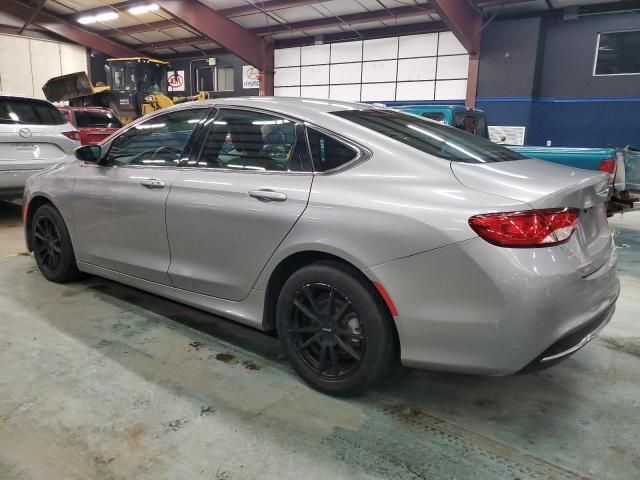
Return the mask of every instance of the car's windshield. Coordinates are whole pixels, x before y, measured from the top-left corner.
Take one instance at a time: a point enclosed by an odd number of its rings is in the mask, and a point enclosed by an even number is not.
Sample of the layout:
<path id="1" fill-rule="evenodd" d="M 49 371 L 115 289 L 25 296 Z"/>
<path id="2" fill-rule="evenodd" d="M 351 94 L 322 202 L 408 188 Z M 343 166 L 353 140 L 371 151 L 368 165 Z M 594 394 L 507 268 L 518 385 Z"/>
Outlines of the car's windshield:
<path id="1" fill-rule="evenodd" d="M 166 81 L 166 75 L 164 66 L 156 63 L 147 63 L 141 64 L 140 73 L 141 88 L 142 93 L 158 93 L 163 92 L 167 89 L 164 85 Z"/>
<path id="2" fill-rule="evenodd" d="M 0 123 L 26 124 L 37 125 L 60 125 L 66 123 L 65 119 L 59 111 L 52 105 L 46 102 L 34 99 L 12 98 L 0 98 Z"/>
<path id="3" fill-rule="evenodd" d="M 332 112 L 333 114 L 424 152 L 446 160 L 469 163 L 488 163 L 524 159 L 525 157 L 506 148 L 493 143 L 485 139 L 448 126 L 442 125 L 433 121 L 396 111 L 384 109 L 377 110 L 353 110 Z"/>

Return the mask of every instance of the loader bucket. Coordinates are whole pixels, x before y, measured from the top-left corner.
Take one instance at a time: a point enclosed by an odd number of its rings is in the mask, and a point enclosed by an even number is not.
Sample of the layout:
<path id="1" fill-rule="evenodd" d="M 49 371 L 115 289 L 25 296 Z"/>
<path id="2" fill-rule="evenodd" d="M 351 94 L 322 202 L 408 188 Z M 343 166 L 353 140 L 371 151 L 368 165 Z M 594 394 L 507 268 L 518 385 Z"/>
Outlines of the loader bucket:
<path id="1" fill-rule="evenodd" d="M 51 102 L 66 101 L 75 98 L 94 94 L 94 90 L 88 77 L 85 72 L 78 72 L 52 78 L 47 81 L 43 87 L 43 91 L 46 98 Z"/>

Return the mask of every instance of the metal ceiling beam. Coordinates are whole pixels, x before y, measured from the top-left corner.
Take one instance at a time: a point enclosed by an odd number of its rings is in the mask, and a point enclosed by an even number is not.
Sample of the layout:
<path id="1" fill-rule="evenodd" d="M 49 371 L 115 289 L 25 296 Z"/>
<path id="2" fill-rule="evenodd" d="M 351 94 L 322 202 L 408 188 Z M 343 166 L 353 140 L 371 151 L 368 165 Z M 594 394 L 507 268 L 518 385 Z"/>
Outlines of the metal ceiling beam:
<path id="1" fill-rule="evenodd" d="M 25 37 L 48 40 L 57 41 L 57 42 L 64 41 L 64 38 L 54 34 L 44 31 L 37 30 L 33 30 L 28 28 L 20 33 L 21 28 L 13 26 L 4 25 L 0 25 L 0 34 L 16 35 L 20 35 Z"/>
<path id="2" fill-rule="evenodd" d="M 497 7 L 526 3 L 530 3 L 538 0 L 475 0 L 474 2 L 476 6 L 480 8 Z"/>
<path id="3" fill-rule="evenodd" d="M 190 37 L 188 38 L 184 38 L 150 43 L 137 46 L 139 48 L 145 50 L 151 49 L 155 49 L 170 48 L 176 46 L 190 46 L 207 43 L 212 43 L 211 39 L 204 37 Z"/>
<path id="4" fill-rule="evenodd" d="M 415 6 L 405 6 L 403 7 L 391 8 L 354 14 L 342 15 L 338 17 L 332 17 L 296 22 L 283 25 L 274 25 L 270 27 L 262 27 L 250 30 L 257 35 L 266 35 L 308 30 L 316 28 L 351 25 L 383 20 L 390 20 L 398 18 L 404 18 L 430 14 L 436 12 L 429 7 Z"/>
<path id="5" fill-rule="evenodd" d="M 480 37 L 483 23 L 481 14 L 476 8 L 472 7 L 468 0 L 430 0 L 430 4 L 464 47 L 471 54 L 478 54 L 480 46 Z"/>
<path id="6" fill-rule="evenodd" d="M 85 16 L 92 16 L 101 13 L 108 12 L 116 10 L 121 11 L 133 6 L 142 4 L 147 2 L 140 0 L 129 0 L 109 5 L 105 5 L 101 7 L 93 8 L 81 11 L 80 12 L 64 16 L 65 20 L 72 21 L 77 21 L 78 18 Z"/>
<path id="7" fill-rule="evenodd" d="M 273 94 L 273 71 L 274 55 L 272 43 L 263 39 L 224 16 L 196 0 L 156 0 L 163 10 L 177 18 L 242 59 L 260 70 L 263 76 L 262 89 L 268 95 Z"/>
<path id="8" fill-rule="evenodd" d="M 358 24 L 380 20 L 388 20 L 398 18 L 405 18 L 424 14 L 435 13 L 435 11 L 426 5 L 408 6 L 340 16 L 297 22 L 286 25 L 277 24 L 270 27 L 261 27 L 248 30 L 259 36 L 317 28 L 339 26 L 347 24 Z M 319 3 L 319 0 L 272 0 L 263 4 L 242 6 L 216 11 L 217 13 L 226 17 L 238 17 L 259 12 L 257 5 L 265 11 L 273 11 L 303 4 Z M 177 19 L 173 21 L 167 20 L 120 28 L 116 31 L 104 33 L 110 37 L 125 34 L 134 34 L 160 30 L 177 26 L 186 26 L 183 21 Z"/>
<path id="9" fill-rule="evenodd" d="M 476 99 L 479 65 L 479 60 L 481 36 L 483 25 L 483 21 L 481 11 L 476 7 L 471 5 L 468 0 L 430 0 L 430 5 L 432 5 L 442 20 L 454 34 L 470 55 L 468 69 L 466 98 L 465 103 L 467 107 L 474 108 Z"/>
<path id="10" fill-rule="evenodd" d="M 268 29 L 262 27 L 248 30 L 251 32 L 258 35 L 274 34 L 295 31 L 300 31 L 313 28 L 338 26 L 345 25 L 345 22 L 355 24 L 369 22 L 376 20 L 385 20 L 391 18 L 399 18 L 412 17 L 424 14 L 428 14 L 429 10 L 422 8 L 417 9 L 413 7 L 401 7 L 399 8 L 369 12 L 360 14 L 346 15 L 339 18 L 334 17 L 294 23 L 284 26 L 280 25 Z M 436 25 L 436 31 L 442 31 L 440 22 L 421 22 L 408 27 L 413 31 L 417 30 L 422 31 L 431 31 L 429 26 L 432 24 Z M 378 29 L 370 29 L 371 32 L 375 31 L 379 37 L 382 31 L 387 32 L 397 32 L 392 35 L 381 35 L 386 36 L 400 35 L 408 33 L 396 33 L 406 31 L 406 29 L 391 26 Z M 140 49 L 155 48 L 154 45 L 163 44 L 162 48 L 171 47 L 172 41 L 160 42 L 139 45 Z M 209 38 L 194 37 L 190 39 L 192 45 L 211 42 Z M 361 38 L 358 34 L 351 31 L 343 34 L 337 34 L 339 38 L 343 39 L 356 37 Z M 307 37 L 304 39 L 295 39 L 306 41 L 313 43 L 314 39 L 310 39 Z M 126 29 L 120 29 L 121 32 Z"/>
<path id="11" fill-rule="evenodd" d="M 126 27 L 121 27 L 116 30 L 109 30 L 105 32 L 100 32 L 107 37 L 113 37 L 121 35 L 127 35 L 147 32 L 152 31 L 158 31 L 163 29 L 184 26 L 183 22 L 175 20 L 162 20 L 160 21 L 130 26 Z"/>
<path id="12" fill-rule="evenodd" d="M 162 9 L 203 34 L 214 42 L 221 45 L 255 67 L 261 68 L 264 59 L 262 53 L 264 41 L 257 36 L 215 11 L 196 0 L 156 0 Z"/>
<path id="13" fill-rule="evenodd" d="M 272 0 L 268 1 L 263 1 L 245 5 L 218 10 L 219 13 L 227 17 L 237 17 L 259 13 L 267 12 L 271 12 L 288 8 L 303 6 L 320 3 L 327 0 Z"/>
<path id="14" fill-rule="evenodd" d="M 19 34 L 20 34 L 31 24 L 35 17 L 39 14 L 43 7 L 46 1 L 47 0 L 39 0 L 39 2 L 29 18 L 28 18 L 20 29 L 18 33 Z"/>
<path id="15" fill-rule="evenodd" d="M 322 37 L 324 43 L 342 42 L 344 41 L 391 37 L 407 35 L 411 35 L 449 31 L 447 27 L 442 21 L 433 21 L 431 22 L 423 22 L 412 24 L 403 25 L 361 30 L 357 32 L 343 32 L 324 35 Z M 274 43 L 276 48 L 284 48 L 313 45 L 315 44 L 315 37 L 306 37 L 278 40 Z"/>
<path id="16" fill-rule="evenodd" d="M 218 13 L 227 17 L 238 17 L 257 13 L 274 11 L 299 6 L 321 3 L 327 0 L 279 0 L 261 1 L 257 0 L 255 5 L 251 4 L 217 10 Z M 90 9 L 79 12 L 64 17 L 67 19 L 76 19 L 81 16 L 92 15 L 106 11 L 113 10 L 123 11 L 133 6 L 145 3 L 143 0 L 130 0 Z"/>
<path id="17" fill-rule="evenodd" d="M 106 54 L 113 57 L 124 57 L 139 56 L 141 54 L 130 48 L 105 38 L 99 34 L 90 32 L 79 27 L 69 23 L 55 15 L 42 11 L 33 18 L 32 22 L 48 31 L 58 35 L 66 39 L 92 49 Z M 32 16 L 34 8 L 27 5 L 17 0 L 3 0 L 0 4 L 0 11 L 1 11 L 11 16 L 16 17 L 26 22 Z"/>

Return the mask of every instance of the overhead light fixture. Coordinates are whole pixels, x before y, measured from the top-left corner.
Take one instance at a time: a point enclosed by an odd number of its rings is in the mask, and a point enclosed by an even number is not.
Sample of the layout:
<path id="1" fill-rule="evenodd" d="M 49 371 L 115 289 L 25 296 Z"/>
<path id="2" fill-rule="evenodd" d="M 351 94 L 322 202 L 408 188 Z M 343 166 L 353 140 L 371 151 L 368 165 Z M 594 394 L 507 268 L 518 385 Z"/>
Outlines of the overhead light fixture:
<path id="1" fill-rule="evenodd" d="M 78 18 L 77 22 L 84 25 L 88 24 L 92 24 L 98 22 L 102 22 L 112 20 L 119 18 L 119 14 L 113 11 L 109 11 L 92 16 L 83 16 Z"/>
<path id="2" fill-rule="evenodd" d="M 150 3 L 152 4 L 147 4 L 134 6 L 128 9 L 128 12 L 133 15 L 140 15 L 142 14 L 159 10 L 159 5 L 155 3 Z"/>

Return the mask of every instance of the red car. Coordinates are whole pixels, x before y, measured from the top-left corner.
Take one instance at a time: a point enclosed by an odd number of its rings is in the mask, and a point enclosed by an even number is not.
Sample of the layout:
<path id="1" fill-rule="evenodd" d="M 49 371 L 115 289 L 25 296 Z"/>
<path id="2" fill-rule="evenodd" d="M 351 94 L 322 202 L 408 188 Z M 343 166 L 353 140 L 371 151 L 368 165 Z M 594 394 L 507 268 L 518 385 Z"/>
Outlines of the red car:
<path id="1" fill-rule="evenodd" d="M 59 107 L 60 111 L 70 123 L 76 127 L 80 134 L 80 140 L 82 145 L 88 145 L 98 143 L 122 127 L 122 123 L 118 119 L 111 111 L 105 108 L 95 107 Z"/>

